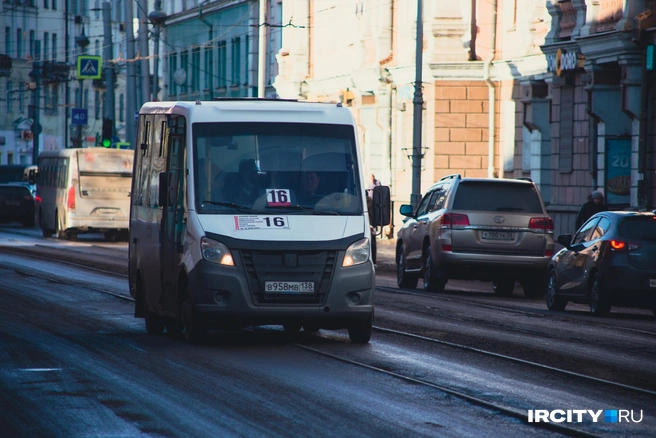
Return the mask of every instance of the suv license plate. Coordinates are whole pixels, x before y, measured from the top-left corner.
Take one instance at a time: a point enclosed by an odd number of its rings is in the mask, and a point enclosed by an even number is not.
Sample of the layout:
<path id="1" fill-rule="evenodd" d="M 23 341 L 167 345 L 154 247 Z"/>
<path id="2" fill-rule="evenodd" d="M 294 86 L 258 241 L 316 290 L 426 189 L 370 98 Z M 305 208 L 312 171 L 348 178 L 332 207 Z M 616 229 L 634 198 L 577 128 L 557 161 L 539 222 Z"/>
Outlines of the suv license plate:
<path id="1" fill-rule="evenodd" d="M 481 238 L 485 240 L 500 240 L 507 241 L 514 240 L 515 236 L 514 232 L 489 231 L 488 231 L 482 231 Z"/>
<path id="2" fill-rule="evenodd" d="M 314 282 L 297 282 L 275 281 L 265 281 L 265 293 L 289 294 L 306 293 L 314 293 Z"/>
<path id="3" fill-rule="evenodd" d="M 649 287 L 654 288 L 656 288 L 656 279 L 649 279 Z"/>

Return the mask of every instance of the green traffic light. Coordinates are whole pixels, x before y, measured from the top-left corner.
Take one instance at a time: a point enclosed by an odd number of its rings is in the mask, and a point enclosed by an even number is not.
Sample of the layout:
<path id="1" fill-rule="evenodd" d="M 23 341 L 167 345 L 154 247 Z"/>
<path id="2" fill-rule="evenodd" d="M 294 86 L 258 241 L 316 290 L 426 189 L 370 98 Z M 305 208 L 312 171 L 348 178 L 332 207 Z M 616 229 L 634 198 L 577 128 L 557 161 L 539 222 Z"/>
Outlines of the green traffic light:
<path id="1" fill-rule="evenodd" d="M 109 148 L 110 146 L 111 148 L 111 140 L 109 139 L 103 139 L 102 143 L 103 147 Z"/>

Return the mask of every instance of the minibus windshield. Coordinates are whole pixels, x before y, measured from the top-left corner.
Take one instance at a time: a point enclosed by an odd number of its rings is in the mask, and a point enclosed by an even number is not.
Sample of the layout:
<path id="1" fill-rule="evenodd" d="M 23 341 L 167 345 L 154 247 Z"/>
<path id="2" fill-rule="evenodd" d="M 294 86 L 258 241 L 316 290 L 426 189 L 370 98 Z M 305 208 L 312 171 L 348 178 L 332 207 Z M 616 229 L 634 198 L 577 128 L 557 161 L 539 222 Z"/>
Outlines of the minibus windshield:
<path id="1" fill-rule="evenodd" d="M 259 123 L 193 123 L 194 179 L 195 206 L 198 213 L 217 214 L 266 214 L 284 211 L 289 214 L 308 215 L 361 215 L 363 210 L 353 126 L 344 125 L 295 123 Z"/>

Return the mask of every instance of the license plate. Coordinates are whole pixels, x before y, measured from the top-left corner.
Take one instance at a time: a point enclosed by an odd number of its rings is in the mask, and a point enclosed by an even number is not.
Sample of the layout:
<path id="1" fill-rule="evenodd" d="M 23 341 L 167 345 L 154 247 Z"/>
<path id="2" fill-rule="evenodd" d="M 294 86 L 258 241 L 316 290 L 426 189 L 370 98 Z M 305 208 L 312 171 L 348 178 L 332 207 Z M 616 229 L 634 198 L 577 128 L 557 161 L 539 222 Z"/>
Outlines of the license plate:
<path id="1" fill-rule="evenodd" d="M 275 281 L 266 281 L 265 284 L 265 293 L 291 294 L 302 293 L 314 293 L 314 282 L 297 282 Z"/>
<path id="2" fill-rule="evenodd" d="M 656 279 L 649 279 L 649 287 L 656 288 Z"/>
<path id="3" fill-rule="evenodd" d="M 514 232 L 491 231 L 482 231 L 481 238 L 485 240 L 501 240 L 505 241 L 514 240 L 515 236 Z"/>

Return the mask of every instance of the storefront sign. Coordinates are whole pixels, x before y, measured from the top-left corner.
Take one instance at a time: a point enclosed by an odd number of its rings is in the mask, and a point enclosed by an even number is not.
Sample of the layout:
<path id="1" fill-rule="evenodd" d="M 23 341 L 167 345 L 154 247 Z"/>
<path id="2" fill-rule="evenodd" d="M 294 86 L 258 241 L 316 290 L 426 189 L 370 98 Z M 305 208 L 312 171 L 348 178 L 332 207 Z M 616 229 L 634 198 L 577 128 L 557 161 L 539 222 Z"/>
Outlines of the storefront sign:
<path id="1" fill-rule="evenodd" d="M 631 138 L 621 138 L 619 139 L 606 139 L 606 179 L 605 183 L 606 199 L 606 203 L 610 205 L 630 205 L 631 169 Z"/>
<path id="2" fill-rule="evenodd" d="M 547 65 L 547 71 L 554 73 L 561 77 L 564 72 L 583 68 L 583 64 L 585 57 L 581 54 L 577 52 L 566 52 L 562 49 L 559 48 L 555 55 L 546 55 Z"/>

